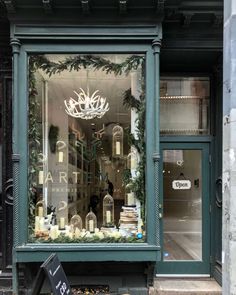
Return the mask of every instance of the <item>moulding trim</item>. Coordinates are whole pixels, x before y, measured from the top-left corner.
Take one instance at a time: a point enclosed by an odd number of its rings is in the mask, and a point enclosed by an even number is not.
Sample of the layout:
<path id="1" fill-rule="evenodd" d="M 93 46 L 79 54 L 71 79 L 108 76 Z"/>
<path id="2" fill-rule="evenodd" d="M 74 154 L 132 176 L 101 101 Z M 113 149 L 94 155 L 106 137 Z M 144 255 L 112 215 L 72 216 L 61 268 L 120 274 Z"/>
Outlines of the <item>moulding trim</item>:
<path id="1" fill-rule="evenodd" d="M 161 38 L 161 24 L 145 25 L 131 25 L 127 26 L 123 25 L 104 26 L 92 25 L 81 26 L 67 25 L 37 25 L 13 24 L 11 28 L 11 37 L 21 39 L 48 39 L 52 40 L 52 38 L 55 40 L 67 39 L 72 40 L 89 40 L 93 39 L 110 40 L 110 39 L 114 40 L 135 40 L 139 39 L 144 40 L 152 40 L 157 38 Z"/>

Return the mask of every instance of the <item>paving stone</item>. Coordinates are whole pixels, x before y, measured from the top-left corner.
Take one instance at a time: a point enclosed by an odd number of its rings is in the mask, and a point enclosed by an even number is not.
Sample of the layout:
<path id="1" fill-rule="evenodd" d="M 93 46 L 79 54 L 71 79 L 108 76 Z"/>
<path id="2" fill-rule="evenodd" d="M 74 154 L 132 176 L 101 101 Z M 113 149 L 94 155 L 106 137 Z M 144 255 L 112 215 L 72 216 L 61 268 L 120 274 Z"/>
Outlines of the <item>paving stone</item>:
<path id="1" fill-rule="evenodd" d="M 193 280 L 185 279 L 187 280 L 179 279 L 156 279 L 153 288 L 149 290 L 149 295 L 199 295 L 210 295 L 208 294 L 217 295 L 221 295 L 222 293 L 221 287 L 220 287 L 216 281 L 212 280 L 196 280 L 198 279 Z"/>

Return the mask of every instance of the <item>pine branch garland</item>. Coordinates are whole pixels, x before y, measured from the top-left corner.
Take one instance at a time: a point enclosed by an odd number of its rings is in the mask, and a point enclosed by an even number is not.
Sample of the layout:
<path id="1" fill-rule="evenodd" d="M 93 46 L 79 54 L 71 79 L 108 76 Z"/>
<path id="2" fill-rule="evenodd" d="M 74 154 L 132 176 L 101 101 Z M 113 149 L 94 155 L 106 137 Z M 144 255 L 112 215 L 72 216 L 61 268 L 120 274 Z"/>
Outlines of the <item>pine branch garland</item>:
<path id="1" fill-rule="evenodd" d="M 115 63 L 100 56 L 92 55 L 81 55 L 71 56 L 64 59 L 66 60 L 55 62 L 50 61 L 43 55 L 33 55 L 32 60 L 34 63 L 36 68 L 41 69 L 50 76 L 54 74 L 58 74 L 66 70 L 71 71 L 73 70 L 77 71 L 91 67 L 95 70 L 101 70 L 108 74 L 112 73 L 116 75 L 126 74 L 127 76 L 131 70 L 137 70 L 140 65 L 144 62 L 144 57 L 137 55 L 133 55 L 125 59 L 125 61 L 121 63 Z"/>
<path id="2" fill-rule="evenodd" d="M 50 237 L 46 239 L 44 238 L 36 238 L 32 236 L 31 235 L 30 242 L 37 243 L 76 243 L 76 244 L 83 243 L 143 243 L 145 239 L 139 239 L 136 237 L 124 237 L 124 236 L 117 238 L 113 237 L 109 237 L 99 238 L 99 237 L 95 235 L 90 237 L 86 237 L 86 236 L 78 238 L 71 238 L 67 236 L 63 235 L 59 235 L 59 237 L 55 239 L 51 239 Z"/>
<path id="3" fill-rule="evenodd" d="M 34 225 L 35 209 L 35 201 L 37 193 L 37 175 L 39 170 L 38 165 L 38 157 L 41 138 L 39 127 L 36 114 L 39 114 L 40 106 L 37 95 L 38 95 L 36 85 L 36 80 L 35 75 L 36 67 L 34 63 L 30 59 L 29 68 L 29 128 L 28 137 L 30 150 L 29 159 L 28 176 L 29 190 L 28 201 L 29 211 L 28 220 L 29 228 L 32 233 Z"/>

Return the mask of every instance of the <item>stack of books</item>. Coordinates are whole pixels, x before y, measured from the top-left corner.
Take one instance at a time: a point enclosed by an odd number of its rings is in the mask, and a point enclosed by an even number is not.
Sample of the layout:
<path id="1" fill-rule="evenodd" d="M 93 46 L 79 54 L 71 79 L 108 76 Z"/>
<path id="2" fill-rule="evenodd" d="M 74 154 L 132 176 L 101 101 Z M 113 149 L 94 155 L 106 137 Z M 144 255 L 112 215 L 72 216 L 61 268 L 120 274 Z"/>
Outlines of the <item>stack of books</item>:
<path id="1" fill-rule="evenodd" d="M 124 211 L 120 212 L 120 226 L 119 228 L 121 233 L 122 233 L 127 236 L 130 236 L 136 233 L 137 232 L 138 222 L 138 215 L 137 208 L 135 207 L 129 207 L 123 206 L 122 209 Z"/>

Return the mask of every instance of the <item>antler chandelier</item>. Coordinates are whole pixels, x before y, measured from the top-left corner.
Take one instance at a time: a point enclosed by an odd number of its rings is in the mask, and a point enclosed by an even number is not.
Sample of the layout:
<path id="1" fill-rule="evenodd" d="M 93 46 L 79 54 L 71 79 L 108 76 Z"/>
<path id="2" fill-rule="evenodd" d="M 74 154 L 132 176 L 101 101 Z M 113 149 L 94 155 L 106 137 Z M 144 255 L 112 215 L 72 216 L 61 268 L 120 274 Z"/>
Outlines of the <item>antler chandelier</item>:
<path id="1" fill-rule="evenodd" d="M 100 90 L 96 90 L 90 97 L 89 88 L 87 88 L 87 93 L 81 88 L 80 87 L 80 92 L 72 91 L 76 94 L 77 98 L 77 99 L 70 97 L 69 101 L 64 99 L 64 103 L 66 108 L 65 110 L 67 114 L 73 117 L 78 118 L 84 119 L 86 120 L 96 118 L 100 118 L 109 110 L 109 106 L 108 101 L 106 104 L 106 98 L 104 98 L 97 94 Z"/>

